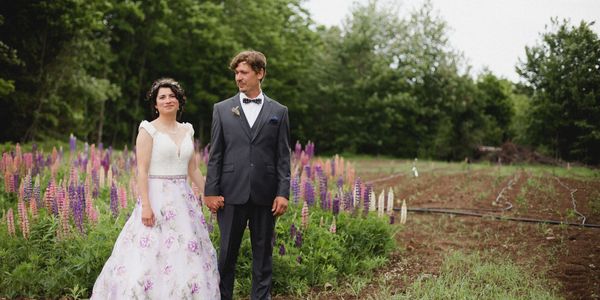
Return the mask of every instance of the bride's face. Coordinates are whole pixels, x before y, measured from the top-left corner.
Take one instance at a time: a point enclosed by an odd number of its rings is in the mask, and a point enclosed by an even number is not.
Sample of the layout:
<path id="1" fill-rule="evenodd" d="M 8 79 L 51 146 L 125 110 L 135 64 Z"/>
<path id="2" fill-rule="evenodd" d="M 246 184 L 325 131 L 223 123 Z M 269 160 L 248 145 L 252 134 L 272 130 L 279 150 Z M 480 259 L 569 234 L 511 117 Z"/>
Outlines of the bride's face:
<path id="1" fill-rule="evenodd" d="M 176 114 L 179 108 L 179 102 L 174 92 L 170 88 L 166 87 L 161 87 L 158 92 L 156 100 L 156 104 L 155 106 L 158 111 L 160 115 Z"/>

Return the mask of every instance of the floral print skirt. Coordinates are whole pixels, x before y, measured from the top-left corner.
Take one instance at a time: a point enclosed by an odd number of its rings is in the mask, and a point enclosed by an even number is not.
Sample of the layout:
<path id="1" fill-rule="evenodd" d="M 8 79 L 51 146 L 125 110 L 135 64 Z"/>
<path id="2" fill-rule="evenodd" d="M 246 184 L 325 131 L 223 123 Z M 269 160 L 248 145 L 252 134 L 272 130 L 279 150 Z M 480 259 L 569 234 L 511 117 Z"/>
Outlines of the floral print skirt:
<path id="1" fill-rule="evenodd" d="M 139 200 L 126 224 L 117 239 L 111 255 L 104 266 L 93 287 L 92 299 L 220 299 L 219 282 L 216 253 L 208 235 L 207 226 L 198 200 L 193 194 L 185 176 L 149 176 L 149 198 L 156 220 L 154 227 L 147 227 L 141 223 L 141 204 Z"/>

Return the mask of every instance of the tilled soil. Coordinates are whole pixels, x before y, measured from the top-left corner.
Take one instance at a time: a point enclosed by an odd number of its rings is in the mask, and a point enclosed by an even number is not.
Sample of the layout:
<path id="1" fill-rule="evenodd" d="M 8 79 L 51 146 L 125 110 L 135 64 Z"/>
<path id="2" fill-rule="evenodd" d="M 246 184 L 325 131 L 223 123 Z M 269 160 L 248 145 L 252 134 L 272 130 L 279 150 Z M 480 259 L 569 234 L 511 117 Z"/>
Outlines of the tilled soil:
<path id="1" fill-rule="evenodd" d="M 450 215 L 409 213 L 407 225 L 397 236 L 400 246 L 405 248 L 395 255 L 384 273 L 398 281 L 393 285 L 401 292 L 417 278 L 437 275 L 444 256 L 451 250 L 459 250 L 464 252 L 479 251 L 491 251 L 506 255 L 515 262 L 559 284 L 561 295 L 568 299 L 600 299 L 600 228 L 585 228 L 580 226 L 554 225 L 497 220 L 484 217 L 462 217 Z M 454 174 L 424 174 L 418 178 L 402 177 L 376 185 L 375 189 L 394 187 L 399 199 L 407 199 L 409 207 L 430 207 L 468 210 L 488 215 L 518 217 L 567 222 L 580 224 L 583 218 L 575 213 L 574 208 L 586 218 L 586 224 L 600 224 L 600 215 L 590 207 L 590 200 L 600 194 L 600 182 L 587 179 L 560 178 L 550 174 L 534 176 L 524 170 L 517 171 L 510 175 L 498 176 L 491 170 L 470 171 Z M 364 297 L 370 292 L 367 288 Z M 512 206 L 510 210 L 502 209 Z"/>

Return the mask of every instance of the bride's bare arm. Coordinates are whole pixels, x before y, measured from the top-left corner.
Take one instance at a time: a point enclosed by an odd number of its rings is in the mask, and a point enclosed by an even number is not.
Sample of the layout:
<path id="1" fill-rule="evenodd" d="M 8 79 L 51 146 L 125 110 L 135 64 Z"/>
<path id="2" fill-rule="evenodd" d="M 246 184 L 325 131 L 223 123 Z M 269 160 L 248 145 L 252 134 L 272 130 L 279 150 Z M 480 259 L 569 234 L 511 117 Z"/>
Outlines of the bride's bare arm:
<path id="1" fill-rule="evenodd" d="M 154 217 L 148 195 L 148 174 L 152 150 L 152 138 L 148 132 L 144 129 L 139 131 L 136 141 L 137 174 L 137 184 L 142 205 L 142 222 L 147 226 L 154 226 Z"/>
<path id="2" fill-rule="evenodd" d="M 195 186 L 198 187 L 200 195 L 204 194 L 205 179 L 198 167 L 198 163 L 196 157 L 196 155 L 192 155 L 188 164 L 188 175 Z"/>

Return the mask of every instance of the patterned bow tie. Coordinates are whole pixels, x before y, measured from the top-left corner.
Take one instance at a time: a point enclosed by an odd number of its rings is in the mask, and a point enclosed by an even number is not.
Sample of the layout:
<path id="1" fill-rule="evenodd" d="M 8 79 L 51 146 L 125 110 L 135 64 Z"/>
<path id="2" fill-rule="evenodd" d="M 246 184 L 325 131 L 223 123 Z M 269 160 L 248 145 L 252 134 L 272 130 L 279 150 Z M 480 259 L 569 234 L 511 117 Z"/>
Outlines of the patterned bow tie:
<path id="1" fill-rule="evenodd" d="M 261 98 L 252 99 L 248 98 L 243 98 L 243 103 L 245 104 L 252 103 L 252 102 L 259 105 L 261 104 L 262 100 Z"/>

